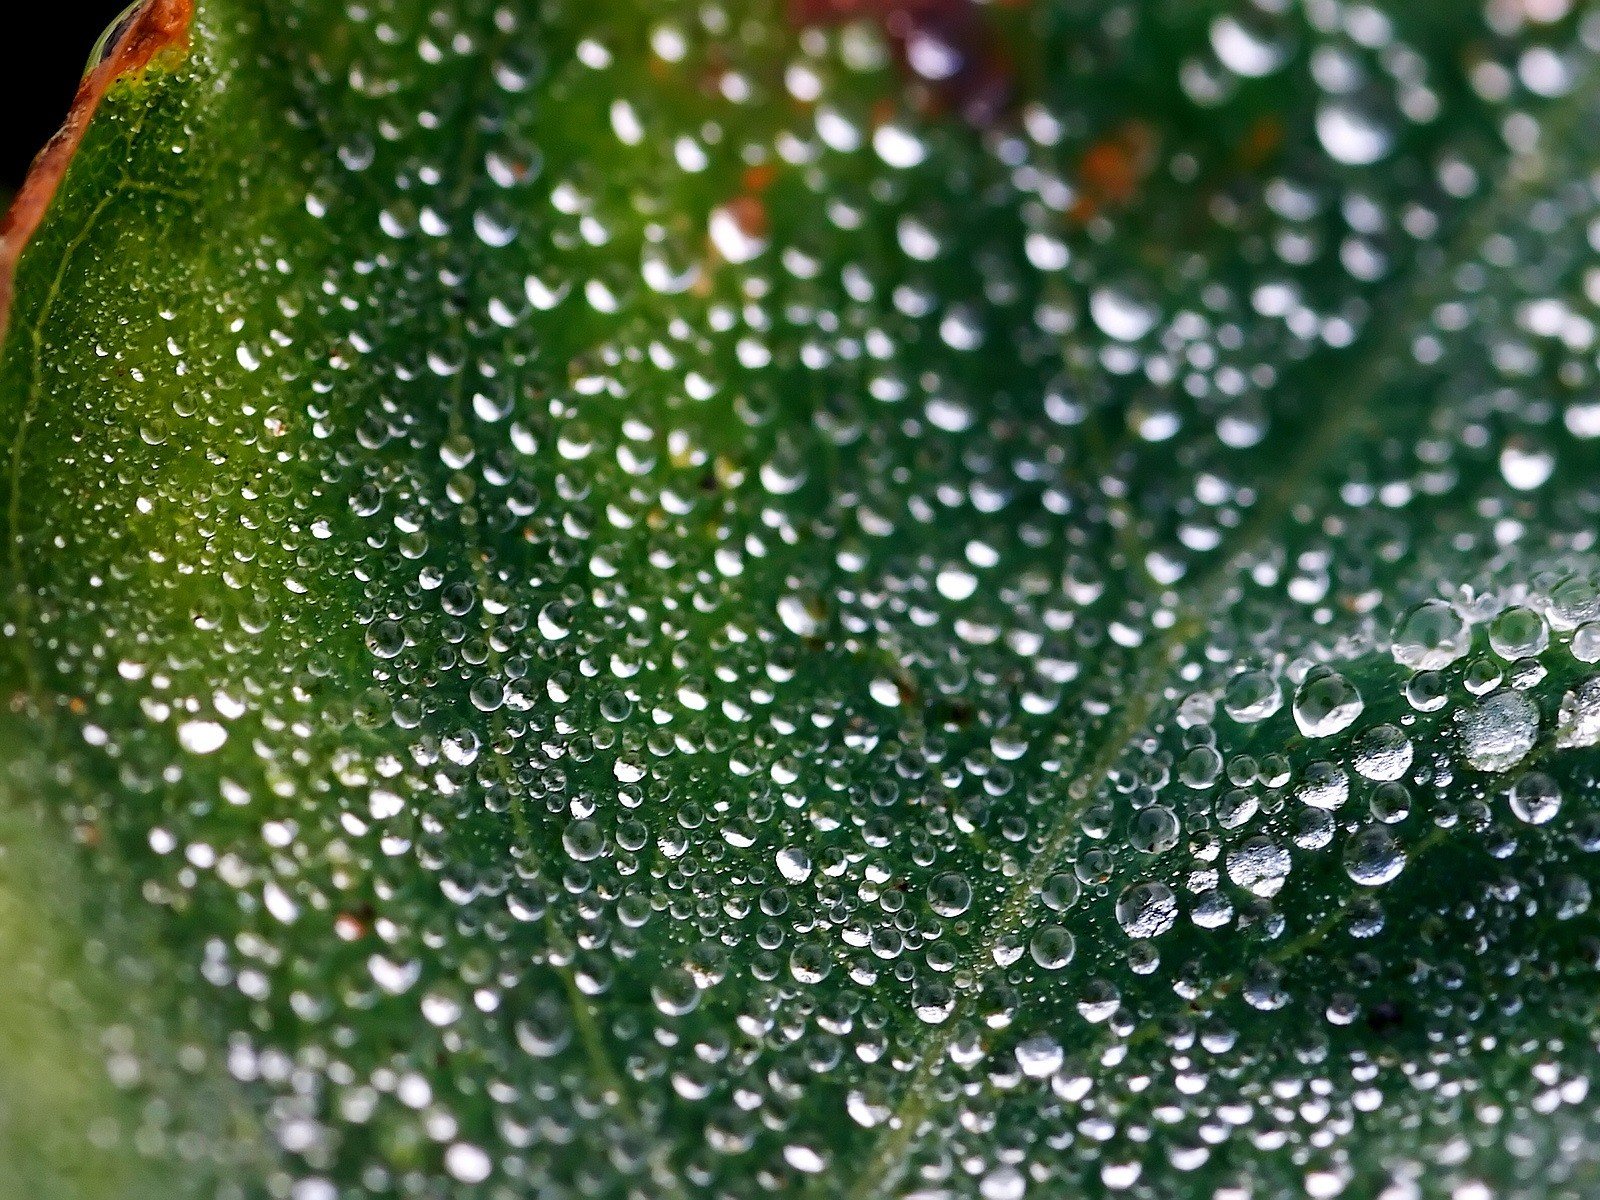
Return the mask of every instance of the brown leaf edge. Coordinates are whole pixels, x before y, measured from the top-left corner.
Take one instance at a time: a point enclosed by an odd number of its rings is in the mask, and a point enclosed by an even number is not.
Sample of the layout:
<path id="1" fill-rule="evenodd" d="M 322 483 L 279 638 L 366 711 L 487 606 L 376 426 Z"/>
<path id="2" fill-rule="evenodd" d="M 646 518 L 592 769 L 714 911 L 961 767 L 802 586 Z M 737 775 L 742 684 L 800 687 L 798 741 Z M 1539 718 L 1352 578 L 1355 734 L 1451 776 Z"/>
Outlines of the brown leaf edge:
<path id="1" fill-rule="evenodd" d="M 45 216 L 50 204 L 104 95 L 117 80 L 139 73 L 157 56 L 169 50 L 186 48 L 196 0 L 147 0 L 120 22 L 122 28 L 97 64 L 83 77 L 63 126 L 36 156 L 25 179 L 0 223 L 0 346 L 4 341 L 12 306 L 16 270 L 22 255 Z"/>

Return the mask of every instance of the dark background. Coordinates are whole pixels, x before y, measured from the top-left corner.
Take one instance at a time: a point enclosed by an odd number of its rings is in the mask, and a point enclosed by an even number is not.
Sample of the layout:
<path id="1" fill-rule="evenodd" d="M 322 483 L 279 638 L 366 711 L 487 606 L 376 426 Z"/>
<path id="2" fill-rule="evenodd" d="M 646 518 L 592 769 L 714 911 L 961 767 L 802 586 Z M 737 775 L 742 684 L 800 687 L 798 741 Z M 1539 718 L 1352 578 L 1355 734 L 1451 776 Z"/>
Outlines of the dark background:
<path id="1" fill-rule="evenodd" d="M 94 44 L 127 6 L 128 0 L 50 0 L 29 7 L 31 29 L 25 46 L 12 47 L 8 69 L 0 72 L 0 199 L 17 188 L 35 154 L 62 124 Z"/>

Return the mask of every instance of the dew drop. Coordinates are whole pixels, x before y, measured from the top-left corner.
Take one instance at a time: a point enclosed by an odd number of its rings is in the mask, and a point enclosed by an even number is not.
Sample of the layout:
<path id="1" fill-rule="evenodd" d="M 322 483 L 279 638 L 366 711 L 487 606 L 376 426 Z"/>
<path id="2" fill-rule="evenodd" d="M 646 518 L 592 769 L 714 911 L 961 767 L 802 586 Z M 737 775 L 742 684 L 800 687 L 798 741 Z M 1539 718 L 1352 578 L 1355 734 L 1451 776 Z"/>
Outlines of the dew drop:
<path id="1" fill-rule="evenodd" d="M 1256 836 L 1247 840 L 1227 855 L 1226 864 L 1230 881 L 1259 897 L 1267 898 L 1277 894 L 1282 888 L 1290 872 L 1291 862 L 1289 853 L 1266 837 Z"/>
<path id="2" fill-rule="evenodd" d="M 1343 806 L 1349 798 L 1349 779 L 1347 773 L 1335 765 L 1325 762 L 1312 762 L 1306 769 L 1295 794 L 1305 804 L 1313 808 L 1326 811 L 1333 811 Z"/>
<path id="3" fill-rule="evenodd" d="M 1511 810 L 1518 819 L 1528 824 L 1539 825 L 1547 823 L 1555 817 L 1560 809 L 1562 797 L 1559 785 L 1549 776 L 1541 772 L 1532 772 L 1516 782 L 1509 791 L 1509 803 Z"/>
<path id="4" fill-rule="evenodd" d="M 1363 166 L 1376 163 L 1388 154 L 1393 142 L 1393 131 L 1362 109 L 1344 100 L 1326 102 L 1318 107 L 1315 122 L 1317 135 L 1325 151 L 1336 161 L 1351 166 Z"/>
<path id="5" fill-rule="evenodd" d="M 1035 963 L 1047 970 L 1059 970 L 1071 961 L 1075 952 L 1075 939 L 1069 931 L 1057 925 L 1045 925 L 1035 932 L 1029 943 L 1029 952 Z"/>
<path id="6" fill-rule="evenodd" d="M 1464 756 L 1470 765 L 1482 771 L 1501 772 L 1511 769 L 1525 758 L 1536 743 L 1539 719 L 1537 709 L 1531 700 L 1517 692 L 1501 692 L 1458 712 L 1455 717 Z"/>
<path id="7" fill-rule="evenodd" d="M 1500 471 L 1507 485 L 1518 491 L 1534 491 L 1548 481 L 1555 469 L 1555 458 L 1548 450 L 1514 440 L 1507 443 L 1501 450 L 1499 458 Z"/>
<path id="8" fill-rule="evenodd" d="M 1062 1047 L 1048 1034 L 1038 1034 L 1025 1039 L 1016 1047 L 1015 1054 L 1018 1064 L 1024 1075 L 1030 1078 L 1047 1078 L 1062 1067 L 1065 1057 Z"/>
<path id="9" fill-rule="evenodd" d="M 189 720 L 178 726 L 177 734 L 179 743 L 186 751 L 196 754 L 210 754 L 219 749 L 227 740 L 228 735 L 225 727 L 219 723 L 205 720 Z"/>
<path id="10" fill-rule="evenodd" d="M 1549 631 L 1543 617 L 1533 609 L 1523 606 L 1514 606 L 1498 614 L 1489 625 L 1489 641 L 1496 654 L 1507 662 L 1540 654 L 1549 645 Z"/>
<path id="11" fill-rule="evenodd" d="M 1129 886 L 1119 897 L 1116 906 L 1117 920 L 1125 933 L 1131 938 L 1144 939 L 1157 937 L 1172 929 L 1177 920 L 1178 908 L 1176 897 L 1170 888 L 1160 882 L 1145 882 Z"/>
<path id="12" fill-rule="evenodd" d="M 1266 719 L 1278 711 L 1282 704 L 1282 692 L 1278 681 L 1269 671 L 1253 670 L 1236 675 L 1228 684 L 1224 694 L 1223 708 L 1232 719 L 1242 724 L 1253 724 Z"/>
<path id="13" fill-rule="evenodd" d="M 1247 78 L 1259 78 L 1273 73 L 1283 66 L 1287 58 L 1287 49 L 1283 43 L 1267 36 L 1265 30 L 1253 28 L 1259 21 L 1248 24 L 1231 14 L 1223 14 L 1213 20 L 1210 27 L 1210 40 L 1217 57 L 1228 70 Z"/>
<path id="14" fill-rule="evenodd" d="M 811 859 L 805 851 L 797 848 L 787 847 L 777 852 L 776 861 L 780 873 L 786 881 L 792 884 L 802 883 L 810 878 L 812 871 Z"/>
<path id="15" fill-rule="evenodd" d="M 1027 1190 L 1026 1177 L 1016 1167 L 1009 1165 L 1001 1165 L 987 1172 L 979 1182 L 978 1189 L 981 1200 L 1023 1200 Z"/>
<path id="16" fill-rule="evenodd" d="M 1357 689 L 1341 674 L 1326 666 L 1316 666 L 1308 672 L 1297 689 L 1293 706 L 1293 717 L 1302 734 L 1312 738 L 1325 738 L 1338 733 L 1351 725 L 1363 711 L 1364 703 Z"/>
<path id="17" fill-rule="evenodd" d="M 935 876 L 928 885 L 928 897 L 930 906 L 938 915 L 950 918 L 959 916 L 966 912 L 970 906 L 972 897 L 971 887 L 965 876 L 956 872 L 947 872 Z"/>
<path id="18" fill-rule="evenodd" d="M 1381 825 L 1371 825 L 1365 827 L 1352 837 L 1345 850 L 1343 858 L 1345 870 L 1352 880 L 1364 886 L 1379 886 L 1396 878 L 1403 870 L 1406 862 L 1405 855 L 1387 828 Z"/>
<path id="19" fill-rule="evenodd" d="M 1124 291 L 1103 287 L 1092 292 L 1089 302 L 1090 313 L 1096 325 L 1107 335 L 1119 341 L 1132 342 L 1141 339 L 1153 329 L 1160 315 L 1154 305 L 1142 301 Z"/>
<path id="20" fill-rule="evenodd" d="M 1442 600 L 1428 600 L 1411 609 L 1395 625 L 1392 636 L 1392 654 L 1397 664 L 1417 670 L 1439 670 L 1448 666 L 1470 651 L 1471 639 L 1468 623 L 1453 606 Z"/>
<path id="21" fill-rule="evenodd" d="M 492 1171 L 492 1161 L 487 1153 L 479 1147 L 465 1142 L 456 1142 L 447 1149 L 444 1160 L 446 1169 L 453 1178 L 464 1184 L 478 1184 L 487 1180 Z"/>
<path id="22" fill-rule="evenodd" d="M 1413 758 L 1413 746 L 1408 737 L 1396 726 L 1386 724 L 1375 727 L 1360 736 L 1355 745 L 1353 763 L 1358 774 L 1371 781 L 1389 781 L 1401 779 L 1410 768 Z"/>
<path id="23" fill-rule="evenodd" d="M 1153 805 L 1136 812 L 1129 825 L 1129 842 L 1135 849 L 1147 854 L 1161 854 L 1177 846 L 1180 835 L 1180 826 L 1176 814 L 1169 808 L 1163 805 Z"/>

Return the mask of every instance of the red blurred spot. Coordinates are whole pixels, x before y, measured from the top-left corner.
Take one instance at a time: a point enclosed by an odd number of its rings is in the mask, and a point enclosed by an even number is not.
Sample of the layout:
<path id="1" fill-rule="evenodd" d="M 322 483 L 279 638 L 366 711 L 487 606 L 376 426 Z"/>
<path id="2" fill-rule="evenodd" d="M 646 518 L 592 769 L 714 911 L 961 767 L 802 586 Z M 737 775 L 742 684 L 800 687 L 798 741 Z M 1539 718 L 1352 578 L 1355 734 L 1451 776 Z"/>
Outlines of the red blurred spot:
<path id="1" fill-rule="evenodd" d="M 768 232 L 769 221 L 765 205 L 759 197 L 747 194 L 737 196 L 728 203 L 726 207 L 735 224 L 745 235 L 754 238 L 764 238 Z"/>
<path id="2" fill-rule="evenodd" d="M 1284 140 L 1284 129 L 1281 121 L 1274 117 L 1263 117 L 1253 124 L 1239 149 L 1239 158 L 1247 169 L 1258 169 L 1275 155 Z"/>
<path id="3" fill-rule="evenodd" d="M 1124 206 L 1134 199 L 1143 180 L 1152 168 L 1156 157 L 1154 134 L 1141 122 L 1129 121 L 1112 133 L 1091 145 L 1082 158 L 1079 169 L 1079 196 L 1071 214 L 1079 221 L 1087 221 L 1108 207 Z"/>
<path id="4" fill-rule="evenodd" d="M 776 169 L 770 162 L 747 167 L 742 174 L 742 191 L 751 194 L 759 194 L 771 187 L 776 178 Z"/>

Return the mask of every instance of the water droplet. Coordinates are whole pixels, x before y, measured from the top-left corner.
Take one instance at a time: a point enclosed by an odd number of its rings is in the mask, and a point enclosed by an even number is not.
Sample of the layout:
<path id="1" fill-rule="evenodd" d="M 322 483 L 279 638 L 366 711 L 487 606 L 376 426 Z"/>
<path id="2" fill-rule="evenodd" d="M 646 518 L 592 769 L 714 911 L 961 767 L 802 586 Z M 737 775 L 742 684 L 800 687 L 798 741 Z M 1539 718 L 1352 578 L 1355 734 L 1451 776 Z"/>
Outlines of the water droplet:
<path id="1" fill-rule="evenodd" d="M 1336 810 L 1345 804 L 1349 795 L 1349 778 L 1345 771 L 1333 764 L 1319 761 L 1309 764 L 1296 791 L 1296 796 L 1305 804 L 1317 809 L 1329 811 Z"/>
<path id="2" fill-rule="evenodd" d="M 828 1160 L 822 1153 L 813 1147 L 798 1143 L 785 1146 L 783 1156 L 786 1162 L 796 1170 L 806 1174 L 819 1174 L 827 1169 Z"/>
<path id="3" fill-rule="evenodd" d="M 1465 655 L 1471 648 L 1470 630 L 1466 621 L 1453 606 L 1442 600 L 1428 600 L 1411 609 L 1396 623 L 1392 636 L 1392 654 L 1397 664 L 1417 670 L 1435 671 L 1445 668 Z"/>
<path id="4" fill-rule="evenodd" d="M 1176 897 L 1170 888 L 1160 882 L 1146 882 L 1132 885 L 1124 890 L 1117 901 L 1116 914 L 1119 924 L 1129 937 L 1143 939 L 1158 937 L 1172 929 L 1177 920 L 1178 908 Z"/>
<path id="5" fill-rule="evenodd" d="M 1260 897 L 1266 898 L 1277 894 L 1286 882 L 1291 866 L 1289 853 L 1266 837 L 1256 836 L 1247 840 L 1227 855 L 1226 864 L 1229 877 L 1236 885 Z"/>
<path id="6" fill-rule="evenodd" d="M 1448 681 L 1444 675 L 1436 671 L 1420 671 L 1407 682 L 1405 689 L 1406 700 L 1416 711 L 1424 713 L 1434 712 L 1444 707 L 1449 699 Z"/>
<path id="7" fill-rule="evenodd" d="M 217 722 L 202 720 L 189 720 L 179 725 L 177 733 L 179 743 L 185 750 L 195 754 L 210 754 L 221 748 L 227 740 L 228 735 L 225 727 Z"/>
<path id="8" fill-rule="evenodd" d="M 1403 870 L 1406 862 L 1405 855 L 1388 829 L 1382 825 L 1370 825 L 1364 827 L 1350 839 L 1343 856 L 1345 870 L 1352 880 L 1365 886 L 1379 886 L 1396 878 Z"/>
<path id="9" fill-rule="evenodd" d="M 1027 1179 L 1016 1167 L 1009 1165 L 1000 1165 L 986 1173 L 979 1182 L 979 1194 L 982 1200 L 1023 1200 L 1027 1190 Z"/>
<path id="10" fill-rule="evenodd" d="M 1393 131 L 1365 109 L 1344 99 L 1325 102 L 1317 108 L 1315 124 L 1318 137 L 1325 151 L 1336 161 L 1351 166 L 1364 166 L 1376 163 L 1388 154 L 1393 144 Z"/>
<path id="11" fill-rule="evenodd" d="M 777 610 L 781 621 L 788 630 L 797 636 L 809 638 L 817 636 L 822 630 L 822 613 L 818 607 L 799 596 L 791 594 L 783 597 L 778 601 Z"/>
<path id="12" fill-rule="evenodd" d="M 404 632 L 399 623 L 391 620 L 384 620 L 373 623 L 367 630 L 366 641 L 371 652 L 379 658 L 391 659 L 398 655 L 404 646 Z"/>
<path id="13" fill-rule="evenodd" d="M 971 886 L 964 875 L 954 872 L 947 872 L 933 877 L 928 886 L 928 897 L 930 906 L 938 915 L 950 918 L 959 916 L 966 912 L 970 906 L 972 898 Z"/>
<path id="14" fill-rule="evenodd" d="M 1127 292 L 1102 286 L 1091 294 L 1089 303 L 1091 315 L 1095 323 L 1106 335 L 1123 342 L 1132 342 L 1141 339 L 1153 329 L 1159 318 L 1159 312 L 1154 305 L 1138 299 Z"/>
<path id="15" fill-rule="evenodd" d="M 444 1159 L 446 1169 L 453 1178 L 464 1184 L 477 1184 L 486 1181 L 492 1172 L 493 1164 L 488 1154 L 480 1147 L 463 1142 L 453 1143 L 446 1151 Z"/>
<path id="16" fill-rule="evenodd" d="M 812 865 L 810 857 L 803 849 L 787 847 L 777 852 L 776 861 L 780 873 L 786 881 L 792 884 L 802 883 L 809 879 L 812 872 Z"/>
<path id="17" fill-rule="evenodd" d="M 1515 783 L 1510 790 L 1509 801 L 1511 810 L 1520 820 L 1533 825 L 1545 824 L 1554 818 L 1560 809 L 1562 797 L 1559 785 L 1549 776 L 1541 772 L 1531 772 Z"/>
<path id="18" fill-rule="evenodd" d="M 1075 954 L 1075 939 L 1071 933 L 1059 926 L 1047 925 L 1040 928 L 1030 940 L 1029 949 L 1032 958 L 1041 967 L 1047 970 L 1057 970 L 1067 965 Z"/>
<path id="19" fill-rule="evenodd" d="M 753 207 L 743 205 L 738 207 L 726 206 L 713 210 L 708 225 L 710 239 L 723 259 L 735 265 L 747 263 L 760 255 L 767 248 L 767 241 L 762 228 L 763 222 L 755 213 Z"/>
<path id="20" fill-rule="evenodd" d="M 1480 703 L 1456 712 L 1455 721 L 1460 735 L 1464 756 L 1473 767 L 1483 771 L 1502 772 L 1511 769 L 1525 758 L 1536 743 L 1539 719 L 1537 707 L 1524 695 L 1513 692 L 1502 692 L 1490 696 Z"/>
<path id="21" fill-rule="evenodd" d="M 1271 37 L 1265 25 L 1266 17 L 1246 7 L 1243 13 L 1250 14 L 1243 19 L 1232 14 L 1221 14 L 1213 20 L 1210 27 L 1210 40 L 1217 57 L 1228 70 L 1246 78 L 1259 78 L 1273 73 L 1283 66 L 1287 58 L 1287 48 L 1281 41 Z"/>
<path id="22" fill-rule="evenodd" d="M 1244 671 L 1230 680 L 1224 694 L 1223 707 L 1230 717 L 1242 724 L 1251 724 L 1264 720 L 1278 711 L 1282 704 L 1282 690 L 1276 677 L 1266 670 Z"/>
<path id="23" fill-rule="evenodd" d="M 1293 717 L 1302 734 L 1312 738 L 1325 738 L 1341 732 L 1356 720 L 1363 710 L 1364 703 L 1357 689 L 1341 674 L 1327 666 L 1316 666 L 1308 672 L 1297 689 L 1293 706 Z"/>
<path id="24" fill-rule="evenodd" d="M 1564 694 L 1559 712 L 1556 743 L 1559 748 L 1582 748 L 1600 744 L 1600 677 L 1592 677 Z"/>
<path id="25" fill-rule="evenodd" d="M 1533 609 L 1523 606 L 1514 606 L 1497 615 L 1488 628 L 1491 647 L 1500 658 L 1510 661 L 1540 654 L 1549 644 L 1549 632 L 1543 617 Z"/>
<path id="26" fill-rule="evenodd" d="M 1024 1074 L 1031 1078 L 1045 1078 L 1053 1074 L 1062 1067 L 1065 1057 L 1062 1047 L 1048 1034 L 1038 1034 L 1025 1039 L 1016 1047 L 1015 1054 L 1019 1066 Z"/>
<path id="27" fill-rule="evenodd" d="M 1499 465 L 1502 476 L 1508 485 L 1517 491 L 1534 491 L 1547 482 L 1553 473 L 1556 465 L 1554 456 L 1546 449 L 1514 440 L 1509 442 L 1500 450 Z"/>
<path id="28" fill-rule="evenodd" d="M 1378 726 L 1362 734 L 1355 744 L 1353 763 L 1358 774 L 1369 780 L 1388 781 L 1401 779 L 1410 768 L 1413 758 L 1413 744 L 1397 726 L 1387 724 Z"/>
<path id="29" fill-rule="evenodd" d="M 1176 814 L 1168 807 L 1161 805 L 1152 805 L 1136 813 L 1129 824 L 1129 841 L 1134 848 L 1146 854 L 1161 854 L 1177 846 L 1180 835 L 1180 826 Z"/>

